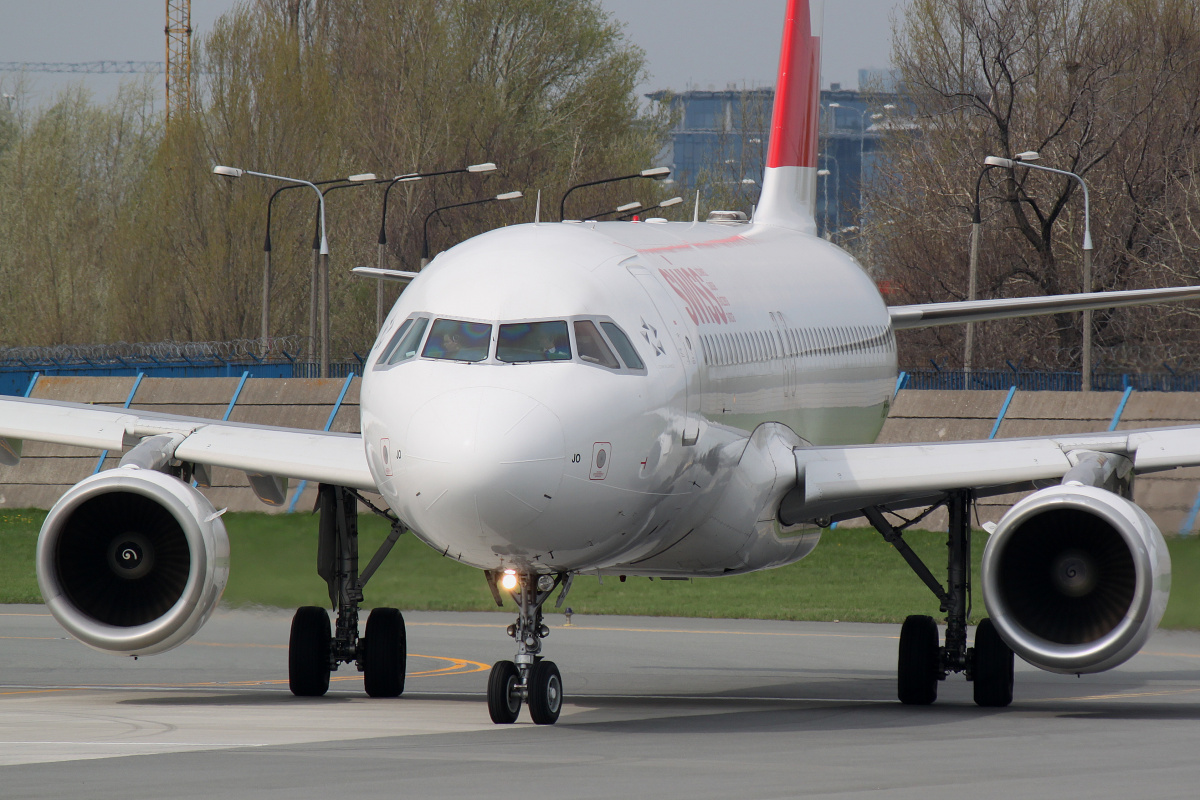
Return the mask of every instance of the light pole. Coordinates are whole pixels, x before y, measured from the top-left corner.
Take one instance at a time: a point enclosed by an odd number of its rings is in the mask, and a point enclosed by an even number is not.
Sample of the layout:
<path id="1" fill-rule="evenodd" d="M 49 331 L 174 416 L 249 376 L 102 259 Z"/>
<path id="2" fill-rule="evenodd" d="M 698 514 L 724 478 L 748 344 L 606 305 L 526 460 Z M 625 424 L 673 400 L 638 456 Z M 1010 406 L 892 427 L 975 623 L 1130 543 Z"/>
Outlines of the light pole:
<path id="1" fill-rule="evenodd" d="M 683 202 L 683 197 L 677 196 L 663 201 L 660 203 L 642 210 L 643 213 L 675 206 Z M 618 217 L 618 220 L 624 220 L 634 215 L 634 211 Z"/>
<path id="2" fill-rule="evenodd" d="M 969 247 L 968 301 L 977 300 L 977 280 L 978 254 L 981 231 L 980 191 L 982 180 L 986 172 L 998 165 L 986 162 L 977 178 L 972 207 L 972 224 Z M 973 343 L 974 323 L 969 321 L 966 325 L 964 352 L 964 386 L 966 387 L 969 382 L 973 364 Z M 1039 158 L 1038 154 L 1033 151 L 1026 151 L 1014 157 L 1013 161 L 1022 162 Z"/>
<path id="3" fill-rule="evenodd" d="M 604 179 L 573 185 L 564 194 L 560 202 L 560 221 L 565 220 L 565 203 L 570 194 L 577 189 L 598 185 L 640 178 L 647 178 L 655 180 L 661 180 L 670 176 L 671 170 L 667 167 L 658 167 L 644 170 L 634 174 Z"/>
<path id="4" fill-rule="evenodd" d="M 338 178 L 328 180 L 316 181 L 311 184 L 287 184 L 275 190 L 271 195 L 267 203 L 266 227 L 264 243 L 264 263 L 261 331 L 262 345 L 264 358 L 268 353 L 269 333 L 270 296 L 272 268 L 272 252 L 271 225 L 273 202 L 280 193 L 291 189 L 302 188 L 306 185 L 321 186 L 344 182 L 348 179 Z M 310 336 L 316 335 L 310 331 Z M 314 250 L 318 247 L 314 243 Z"/>
<path id="5" fill-rule="evenodd" d="M 612 214 L 623 214 L 627 212 L 633 213 L 642 207 L 641 201 L 632 201 L 632 202 L 621 205 L 613 209 L 597 212 L 583 217 L 583 221 L 597 221 L 600 217 Z"/>
<path id="6" fill-rule="evenodd" d="M 823 193 L 824 197 L 823 202 L 824 218 L 825 238 L 831 241 L 830 224 L 830 217 L 828 203 L 828 190 L 829 178 L 831 174 L 830 170 L 826 168 L 822 168 L 817 171 L 817 175 L 823 178 Z"/>
<path id="7" fill-rule="evenodd" d="M 430 219 L 441 211 L 499 201 L 505 201 L 523 198 L 523 193 L 519 191 L 514 191 L 476 200 L 463 202 L 440 207 L 433 210 L 425 217 L 423 225 L 423 237 L 421 267 L 423 268 L 429 263 L 428 226 Z"/>
<path id="8" fill-rule="evenodd" d="M 320 377 L 329 378 L 330 312 L 329 272 L 329 250 L 325 245 L 314 262 L 314 273 L 310 293 L 310 338 L 315 336 L 316 320 L 319 313 L 320 321 Z M 374 173 L 363 173 L 350 176 L 344 180 L 319 190 L 322 196 L 321 205 L 322 218 L 324 214 L 324 196 L 335 190 L 357 186 L 362 186 L 375 182 L 377 178 Z"/>
<path id="9" fill-rule="evenodd" d="M 413 182 L 428 178 L 449 175 L 471 173 L 485 173 L 497 170 L 495 163 L 487 162 L 456 169 L 424 173 L 413 173 L 397 176 L 388 181 L 383 196 L 381 219 L 378 241 L 378 269 L 386 269 L 385 250 L 387 244 L 386 229 L 386 221 L 389 195 L 392 188 L 399 182 Z M 382 328 L 384 304 L 383 278 L 377 280 L 376 305 L 376 319 L 377 331 Z"/>
<path id="10" fill-rule="evenodd" d="M 233 167 L 217 165 L 211 170 L 215 174 L 235 178 L 247 175 L 274 180 L 284 181 L 294 185 L 302 185 L 311 187 L 318 195 L 318 214 L 320 236 L 318 249 L 322 257 L 328 257 L 328 245 L 325 222 L 324 197 L 321 189 L 313 182 Z"/>
<path id="11" fill-rule="evenodd" d="M 1049 172 L 1068 177 L 1078 182 L 1083 192 L 1085 208 L 1085 227 L 1082 247 L 1083 251 L 1083 292 L 1089 294 L 1092 290 L 1092 242 L 1090 234 L 1090 204 L 1087 186 L 1081 177 L 1074 173 L 1027 162 L 1040 156 L 1035 152 L 1022 153 L 1016 160 L 991 156 L 985 158 L 985 164 L 1011 169 L 1018 165 Z M 1084 310 L 1083 317 L 1081 372 L 1081 391 L 1090 391 L 1092 361 L 1091 348 L 1091 328 L 1092 314 L 1091 310 Z"/>

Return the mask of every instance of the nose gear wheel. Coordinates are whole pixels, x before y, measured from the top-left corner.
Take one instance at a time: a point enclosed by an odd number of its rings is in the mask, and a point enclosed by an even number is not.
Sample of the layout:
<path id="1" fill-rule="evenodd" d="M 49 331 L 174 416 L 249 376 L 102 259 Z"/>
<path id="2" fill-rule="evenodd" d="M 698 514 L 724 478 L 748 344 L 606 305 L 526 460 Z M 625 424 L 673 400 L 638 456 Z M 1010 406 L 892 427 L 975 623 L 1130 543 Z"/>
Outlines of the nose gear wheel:
<path id="1" fill-rule="evenodd" d="M 542 606 L 559 586 L 565 587 L 556 604 L 561 605 L 570 586 L 570 577 L 564 573 L 552 576 L 525 573 L 518 576 L 518 585 L 510 591 L 519 608 L 518 620 L 507 629 L 518 645 L 514 661 L 498 661 L 493 667 L 488 680 L 488 707 L 491 718 L 496 724 L 510 724 L 516 720 L 523 702 L 528 702 L 532 722 L 539 725 L 553 725 L 559 718 L 563 702 L 562 678 L 557 666 L 541 656 L 542 640 L 550 634 L 543 621 Z M 544 590 L 539 589 L 539 581 L 550 586 Z M 489 575 L 489 584 L 495 587 L 494 579 Z"/>

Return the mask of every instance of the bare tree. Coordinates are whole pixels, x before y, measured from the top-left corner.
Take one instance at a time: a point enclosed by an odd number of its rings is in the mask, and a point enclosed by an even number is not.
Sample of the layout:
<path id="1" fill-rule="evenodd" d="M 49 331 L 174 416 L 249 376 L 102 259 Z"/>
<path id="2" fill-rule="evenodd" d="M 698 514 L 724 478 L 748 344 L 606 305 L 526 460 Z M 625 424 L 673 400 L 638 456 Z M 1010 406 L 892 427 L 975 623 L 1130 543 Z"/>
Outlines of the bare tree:
<path id="1" fill-rule="evenodd" d="M 1125 289 L 1196 280 L 1195 245 L 1177 213 L 1200 152 L 1200 106 L 1194 88 L 1200 84 L 1200 14 L 1192 2 L 1173 0 L 911 0 L 894 33 L 894 59 L 903 76 L 915 124 L 893 128 L 887 137 L 880 179 L 866 190 L 875 215 L 873 248 L 899 291 L 896 302 L 965 299 L 968 228 L 984 157 L 1036 150 L 1043 164 L 1080 175 L 1089 185 L 1096 290 Z M 979 277 L 983 298 L 1080 291 L 1084 209 L 1078 186 L 1072 179 L 1021 168 L 987 170 L 980 187 L 983 230 Z M 986 335 L 977 338 L 976 363 L 994 366 L 1022 357 L 1027 365 L 1066 368 L 1078 366 L 1079 314 L 1035 320 L 987 323 Z M 1144 360 L 1165 331 L 1197 341 L 1178 309 L 1125 309 L 1095 314 L 1094 333 L 1102 363 L 1110 367 L 1155 366 L 1126 360 L 1135 351 Z M 909 363 L 947 356 L 955 364 L 962 353 L 961 331 L 939 328 L 907 339 Z"/>

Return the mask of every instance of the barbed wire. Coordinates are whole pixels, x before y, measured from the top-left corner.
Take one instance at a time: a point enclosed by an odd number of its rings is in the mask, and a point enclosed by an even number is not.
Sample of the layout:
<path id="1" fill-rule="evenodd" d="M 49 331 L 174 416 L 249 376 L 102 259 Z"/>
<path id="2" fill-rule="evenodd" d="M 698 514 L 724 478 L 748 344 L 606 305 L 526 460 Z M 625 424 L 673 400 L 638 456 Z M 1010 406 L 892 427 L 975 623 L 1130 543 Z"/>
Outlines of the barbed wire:
<path id="1" fill-rule="evenodd" d="M 300 336 L 272 337 L 268 342 L 267 355 L 262 357 L 263 345 L 262 339 L 241 339 L 225 341 L 193 342 L 176 341 L 98 344 L 80 344 L 39 347 L 0 348 L 0 366 L 24 366 L 77 364 L 88 365 L 135 363 L 188 363 L 290 361 L 304 350 L 308 337 Z"/>

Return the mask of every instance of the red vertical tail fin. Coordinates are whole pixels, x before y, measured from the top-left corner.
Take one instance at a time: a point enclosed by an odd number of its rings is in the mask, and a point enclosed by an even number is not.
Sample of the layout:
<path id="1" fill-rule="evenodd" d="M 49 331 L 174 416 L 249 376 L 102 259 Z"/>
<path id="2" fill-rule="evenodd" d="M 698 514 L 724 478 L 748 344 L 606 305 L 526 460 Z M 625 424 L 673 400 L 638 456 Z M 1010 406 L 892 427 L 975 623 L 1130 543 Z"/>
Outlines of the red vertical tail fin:
<path id="1" fill-rule="evenodd" d="M 815 233 L 815 214 L 820 100 L 820 40 L 822 16 L 822 0 L 789 0 L 784 28 L 778 80 L 775 93 L 767 163 L 759 202 L 754 217 L 755 223 L 779 226 Z"/>

